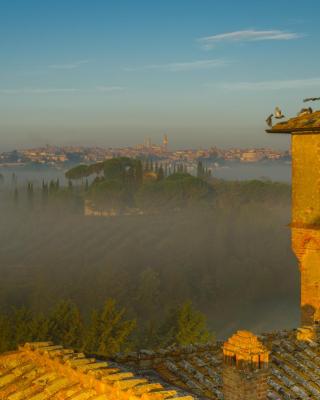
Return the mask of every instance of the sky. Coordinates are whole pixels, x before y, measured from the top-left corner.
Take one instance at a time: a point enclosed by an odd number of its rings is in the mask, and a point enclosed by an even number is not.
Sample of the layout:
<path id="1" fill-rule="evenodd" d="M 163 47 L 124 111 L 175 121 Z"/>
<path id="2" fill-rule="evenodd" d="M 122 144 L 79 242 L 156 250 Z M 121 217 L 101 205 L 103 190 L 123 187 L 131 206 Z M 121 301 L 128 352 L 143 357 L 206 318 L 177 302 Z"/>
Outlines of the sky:
<path id="1" fill-rule="evenodd" d="M 218 0 L 54 0 L 1 0 L 0 5 L 0 151 L 43 145 L 78 145 L 125 146 L 143 142 L 145 137 L 151 137 L 153 142 L 160 142 L 164 133 L 168 134 L 171 148 L 177 148 L 218 146 L 223 147 L 254 147 L 261 146 L 284 148 L 289 147 L 289 137 L 267 136 L 265 118 L 279 105 L 286 116 L 294 116 L 303 105 L 302 98 L 320 95 L 320 27 L 319 22 L 320 0 L 309 0 L 306 4 L 296 0 Z"/>

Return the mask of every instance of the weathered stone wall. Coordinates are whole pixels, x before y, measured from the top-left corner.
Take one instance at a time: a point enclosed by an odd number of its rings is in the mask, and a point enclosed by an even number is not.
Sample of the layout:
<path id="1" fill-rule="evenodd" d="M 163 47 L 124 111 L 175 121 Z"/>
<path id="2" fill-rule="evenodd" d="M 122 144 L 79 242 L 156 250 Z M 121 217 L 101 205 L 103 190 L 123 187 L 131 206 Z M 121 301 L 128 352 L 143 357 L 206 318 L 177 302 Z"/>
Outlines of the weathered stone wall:
<path id="1" fill-rule="evenodd" d="M 307 228 L 299 227 L 301 228 L 292 227 L 292 247 L 299 261 L 301 276 L 301 325 L 312 325 L 316 322 L 320 322 L 320 230 L 313 228 L 305 227 Z"/>
<path id="2" fill-rule="evenodd" d="M 292 134 L 292 141 L 292 221 L 293 225 L 309 226 L 314 224 L 320 217 L 320 134 Z"/>
<path id="3" fill-rule="evenodd" d="M 320 212 L 320 134 L 292 134 L 292 247 L 299 261 L 301 276 L 301 325 L 311 325 L 320 320 Z"/>

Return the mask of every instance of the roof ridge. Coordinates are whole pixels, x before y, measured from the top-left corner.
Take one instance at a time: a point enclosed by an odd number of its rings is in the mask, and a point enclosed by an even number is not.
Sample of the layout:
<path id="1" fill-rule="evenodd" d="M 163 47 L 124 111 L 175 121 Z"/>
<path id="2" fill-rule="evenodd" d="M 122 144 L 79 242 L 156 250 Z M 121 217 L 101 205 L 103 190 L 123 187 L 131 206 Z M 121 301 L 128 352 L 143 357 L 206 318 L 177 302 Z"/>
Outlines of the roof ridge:
<path id="1" fill-rule="evenodd" d="M 219 350 L 221 347 L 222 342 L 218 342 L 212 343 L 209 342 L 204 344 L 199 344 L 179 345 L 175 344 L 165 348 L 161 348 L 153 350 L 147 349 L 142 349 L 137 351 L 126 353 L 119 353 L 115 354 L 112 358 L 115 362 L 124 363 L 133 363 L 142 361 L 147 360 L 159 360 L 167 359 L 171 357 L 177 358 L 181 358 L 187 355 L 193 355 L 203 353 L 208 351 Z"/>

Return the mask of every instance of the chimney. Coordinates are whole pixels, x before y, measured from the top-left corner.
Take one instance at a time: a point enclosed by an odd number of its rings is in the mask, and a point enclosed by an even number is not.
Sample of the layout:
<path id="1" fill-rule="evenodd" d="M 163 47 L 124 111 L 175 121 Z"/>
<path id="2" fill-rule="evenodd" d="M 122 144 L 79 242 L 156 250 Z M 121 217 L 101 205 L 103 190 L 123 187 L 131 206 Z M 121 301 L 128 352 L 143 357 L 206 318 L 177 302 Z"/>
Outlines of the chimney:
<path id="1" fill-rule="evenodd" d="M 223 344 L 224 361 L 223 378 L 223 391 L 225 400 L 266 400 L 268 388 L 267 382 L 269 374 L 269 352 L 263 344 L 259 341 L 257 337 L 250 332 L 246 331 L 239 331 Z"/>

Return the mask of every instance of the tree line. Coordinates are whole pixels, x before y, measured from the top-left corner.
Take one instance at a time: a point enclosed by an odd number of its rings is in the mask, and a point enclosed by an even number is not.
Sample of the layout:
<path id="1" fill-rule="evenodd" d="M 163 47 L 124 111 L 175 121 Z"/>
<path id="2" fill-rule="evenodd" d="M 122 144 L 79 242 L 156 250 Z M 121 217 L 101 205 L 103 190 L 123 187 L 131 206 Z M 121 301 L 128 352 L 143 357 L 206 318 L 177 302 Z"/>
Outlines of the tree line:
<path id="1" fill-rule="evenodd" d="M 35 186 L 33 182 L 27 182 L 25 188 L 17 185 L 17 176 L 13 173 L 12 178 L 13 187 L 12 204 L 16 207 L 23 207 L 27 206 L 29 210 L 51 207 L 57 209 L 67 208 L 71 212 L 83 212 L 85 200 L 90 200 L 97 208 L 122 210 L 128 208 L 136 208 L 144 210 L 180 209 L 196 205 L 215 205 L 222 202 L 233 202 L 272 201 L 276 196 L 283 202 L 287 202 L 290 195 L 290 186 L 286 184 L 264 180 L 240 181 L 228 182 L 211 177 L 211 171 L 199 160 L 195 176 L 188 173 L 186 167 L 183 163 L 176 164 L 171 168 L 167 163 L 163 164 L 149 160 L 144 161 L 125 157 L 119 157 L 89 165 L 78 165 L 65 172 L 66 183 L 61 184 L 59 179 L 43 180 L 40 186 Z"/>
<path id="2" fill-rule="evenodd" d="M 69 300 L 61 300 L 45 315 L 41 313 L 36 313 L 25 307 L 17 308 L 12 308 L 10 312 L 0 313 L 0 353 L 17 348 L 17 346 L 31 341 L 48 341 L 91 354 L 109 357 L 117 353 L 136 349 L 139 344 L 135 335 L 137 320 L 129 317 L 127 311 L 124 307 L 119 307 L 114 299 L 108 298 L 100 309 L 94 309 L 88 322 L 86 321 L 75 303 Z M 172 308 L 165 319 L 159 324 L 158 328 L 148 333 L 153 335 L 153 348 L 167 347 L 174 344 L 185 345 L 192 343 L 206 343 L 213 340 L 214 334 L 208 330 L 205 316 L 194 308 L 191 302 L 187 301 L 179 307 Z"/>

